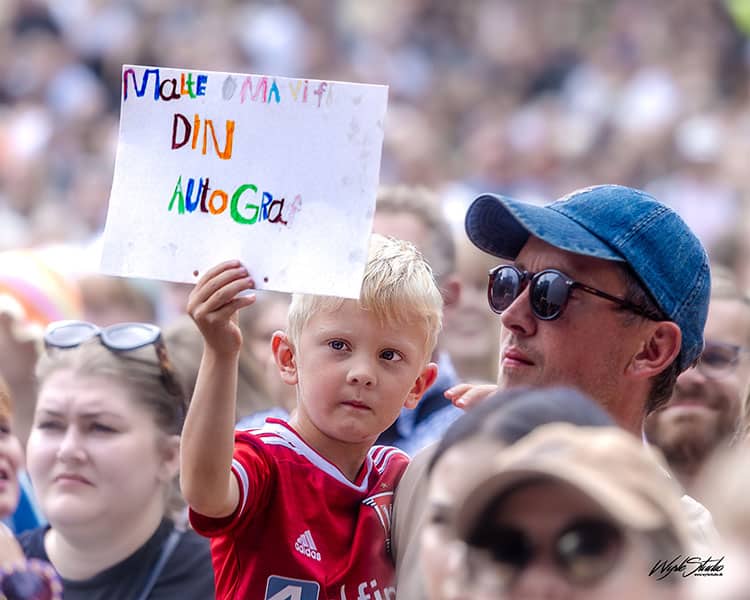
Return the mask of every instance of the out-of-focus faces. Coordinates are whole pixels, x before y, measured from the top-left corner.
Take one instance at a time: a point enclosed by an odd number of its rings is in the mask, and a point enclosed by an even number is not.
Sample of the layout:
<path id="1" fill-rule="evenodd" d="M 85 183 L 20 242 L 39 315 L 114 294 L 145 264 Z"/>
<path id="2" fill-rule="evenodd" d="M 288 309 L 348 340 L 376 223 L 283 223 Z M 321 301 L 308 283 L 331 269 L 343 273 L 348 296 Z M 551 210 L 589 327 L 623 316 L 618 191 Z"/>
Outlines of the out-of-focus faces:
<path id="1" fill-rule="evenodd" d="M 373 222 L 373 232 L 398 239 L 411 242 L 421 252 L 425 253 L 429 242 L 429 231 L 427 227 L 417 216 L 407 213 L 398 213 L 378 212 L 376 211 Z"/>
<path id="2" fill-rule="evenodd" d="M 67 369 L 61 369 L 48 376 L 40 388 L 33 426 L 27 448 L 28 468 L 40 506 L 53 527 L 61 529 L 96 532 L 137 526 L 142 517 L 163 511 L 165 499 L 164 487 L 176 474 L 178 463 L 178 447 L 172 436 L 166 436 L 158 427 L 152 414 L 146 406 L 132 398 L 130 390 L 121 382 L 100 376 L 84 376 Z"/>
<path id="3" fill-rule="evenodd" d="M 745 404 L 750 384 L 750 354 L 748 344 L 750 337 L 750 309 L 739 301 L 730 299 L 713 299 L 710 304 L 708 318 L 705 330 L 706 349 L 704 354 L 706 365 L 688 369 L 679 376 L 672 398 L 664 407 L 655 412 L 646 419 L 645 429 L 648 439 L 662 450 L 669 462 L 678 468 L 698 468 L 708 454 L 722 444 L 731 440 L 744 417 Z M 736 365 L 714 370 L 710 366 L 724 356 L 730 346 L 740 347 Z"/>
<path id="4" fill-rule="evenodd" d="M 647 598 L 651 600 L 675 600 L 680 597 L 680 587 L 649 576 L 652 555 L 644 535 L 625 531 L 599 505 L 577 488 L 551 479 L 543 479 L 524 484 L 504 497 L 483 525 L 486 534 L 495 530 L 499 534 L 495 541 L 489 533 L 490 544 L 494 540 L 498 548 L 482 549 L 470 545 L 465 559 L 471 573 L 468 598 L 500 598 L 511 600 L 582 600 Z M 507 563 L 496 558 L 494 553 L 509 557 Z M 509 552 L 516 546 L 519 552 Z"/>
<path id="5" fill-rule="evenodd" d="M 497 259 L 480 251 L 463 236 L 457 243 L 457 270 L 461 285 L 461 292 L 457 303 L 446 305 L 444 312 L 444 326 L 442 334 L 443 346 L 450 356 L 462 381 L 490 383 L 495 383 L 497 378 L 500 325 L 495 314 L 488 310 L 487 299 L 488 271 L 497 264 Z"/>
<path id="6" fill-rule="evenodd" d="M 290 412 L 296 407 L 296 392 L 294 387 L 285 384 L 280 377 L 274 359 L 271 345 L 271 341 L 274 331 L 286 331 L 289 300 L 287 295 L 276 294 L 272 296 L 265 296 L 256 304 L 257 311 L 248 311 L 240 316 L 240 323 L 243 330 L 243 342 L 254 364 L 258 366 L 264 380 L 266 390 L 272 400 L 278 405 Z"/>
<path id="7" fill-rule="evenodd" d="M 449 449 L 437 460 L 430 477 L 426 509 L 427 520 L 422 531 L 420 556 L 423 581 L 429 600 L 476 600 L 467 589 L 467 574 L 462 561 L 462 544 L 458 542 L 451 524 L 454 519 L 458 501 L 466 484 L 473 474 L 472 465 L 480 465 L 502 450 L 503 446 L 498 443 L 471 440 L 457 444 Z"/>
<path id="8" fill-rule="evenodd" d="M 0 391 L 0 518 L 5 518 L 14 512 L 18 502 L 20 491 L 18 477 L 18 470 L 22 467 L 23 457 L 21 445 L 17 437 L 12 433 L 11 424 L 11 412 L 9 404 Z"/>

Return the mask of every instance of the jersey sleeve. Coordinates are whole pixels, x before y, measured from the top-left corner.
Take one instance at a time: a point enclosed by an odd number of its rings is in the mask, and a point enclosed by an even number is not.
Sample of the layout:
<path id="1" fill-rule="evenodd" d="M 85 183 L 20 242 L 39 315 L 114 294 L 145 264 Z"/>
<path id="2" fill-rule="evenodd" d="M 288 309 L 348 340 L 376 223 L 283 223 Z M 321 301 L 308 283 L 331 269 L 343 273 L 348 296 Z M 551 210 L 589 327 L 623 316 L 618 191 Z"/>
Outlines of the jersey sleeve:
<path id="1" fill-rule="evenodd" d="M 200 534 L 209 537 L 222 535 L 249 521 L 267 505 L 271 490 L 277 471 L 273 458 L 267 451 L 262 443 L 249 431 L 237 431 L 235 435 L 235 443 L 231 471 L 237 481 L 239 490 L 239 502 L 234 512 L 226 517 L 216 518 L 203 515 L 189 508 L 190 525 Z"/>

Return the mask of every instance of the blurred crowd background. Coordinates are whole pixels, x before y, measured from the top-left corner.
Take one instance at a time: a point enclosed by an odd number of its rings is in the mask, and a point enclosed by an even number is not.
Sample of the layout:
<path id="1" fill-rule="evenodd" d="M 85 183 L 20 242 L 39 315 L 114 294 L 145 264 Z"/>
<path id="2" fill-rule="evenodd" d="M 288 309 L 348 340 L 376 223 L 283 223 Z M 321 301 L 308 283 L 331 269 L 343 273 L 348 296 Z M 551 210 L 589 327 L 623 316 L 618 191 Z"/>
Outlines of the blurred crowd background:
<path id="1" fill-rule="evenodd" d="M 750 283 L 748 200 L 750 196 L 750 105 L 748 94 L 750 47 L 746 33 L 748 2 L 725 0 L 331 0 L 1 0 L 0 5 L 0 250 L 53 244 L 57 261 L 72 270 L 96 269 L 80 254 L 67 254 L 58 248 L 87 249 L 104 226 L 117 142 L 121 66 L 125 63 L 389 84 L 390 89 L 380 181 L 427 185 L 440 193 L 446 213 L 459 229 L 467 203 L 479 192 L 492 191 L 542 203 L 580 187 L 607 182 L 643 187 L 676 208 L 701 237 L 715 261 L 729 265 L 746 288 Z"/>

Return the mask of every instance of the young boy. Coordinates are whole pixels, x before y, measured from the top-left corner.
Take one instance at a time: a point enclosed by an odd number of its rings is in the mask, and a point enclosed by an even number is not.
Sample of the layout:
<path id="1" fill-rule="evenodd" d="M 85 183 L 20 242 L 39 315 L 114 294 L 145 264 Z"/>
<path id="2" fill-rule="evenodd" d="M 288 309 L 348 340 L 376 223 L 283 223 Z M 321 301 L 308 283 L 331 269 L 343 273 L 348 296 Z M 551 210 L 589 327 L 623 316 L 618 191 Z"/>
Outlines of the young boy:
<path id="1" fill-rule="evenodd" d="M 269 418 L 263 428 L 234 433 L 237 362 L 242 340 L 236 311 L 255 302 L 254 295 L 237 295 L 255 287 L 250 274 L 236 261 L 224 262 L 203 275 L 189 297 L 188 310 L 204 337 L 204 351 L 194 393 L 183 432 L 181 460 L 181 483 L 195 531 L 211 537 L 218 598 L 261 600 L 391 600 L 395 597 L 393 564 L 389 552 L 392 493 L 409 459 L 395 448 L 372 446 L 377 437 L 395 420 L 403 406 L 413 408 L 436 377 L 438 367 L 429 361 L 441 324 L 442 300 L 429 268 L 411 244 L 373 234 L 359 301 L 321 296 L 295 295 L 290 306 L 288 332 L 275 332 L 271 345 L 282 381 L 297 388 L 297 406 L 288 422 Z"/>

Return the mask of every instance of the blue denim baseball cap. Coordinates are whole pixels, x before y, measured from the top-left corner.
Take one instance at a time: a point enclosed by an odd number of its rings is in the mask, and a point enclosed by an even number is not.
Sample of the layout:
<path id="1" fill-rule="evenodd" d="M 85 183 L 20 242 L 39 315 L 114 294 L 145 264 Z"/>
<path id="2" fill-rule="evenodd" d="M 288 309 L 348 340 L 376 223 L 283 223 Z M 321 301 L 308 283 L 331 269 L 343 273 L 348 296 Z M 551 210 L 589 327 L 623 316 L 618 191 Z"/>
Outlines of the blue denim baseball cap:
<path id="1" fill-rule="evenodd" d="M 680 370 L 686 369 L 696 361 L 703 349 L 703 332 L 707 317 L 710 293 L 710 272 L 707 254 L 702 244 L 677 213 L 641 190 L 617 185 L 600 185 L 577 190 L 548 205 L 540 206 L 493 194 L 484 194 L 476 198 L 468 209 L 465 219 L 465 229 L 470 240 L 480 249 L 497 257 L 514 260 L 531 234 L 555 247 L 578 254 L 627 263 L 668 318 L 680 326 L 682 334 L 682 344 L 678 362 Z"/>

